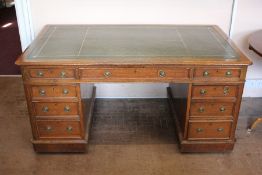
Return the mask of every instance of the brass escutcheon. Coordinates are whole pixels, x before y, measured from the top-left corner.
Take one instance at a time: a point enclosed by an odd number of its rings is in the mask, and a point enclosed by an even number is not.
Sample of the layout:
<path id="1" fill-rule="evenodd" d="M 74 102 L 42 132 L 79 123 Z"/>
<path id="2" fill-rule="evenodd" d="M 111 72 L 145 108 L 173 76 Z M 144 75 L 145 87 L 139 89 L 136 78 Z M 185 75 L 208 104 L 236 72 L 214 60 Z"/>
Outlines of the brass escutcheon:
<path id="1" fill-rule="evenodd" d="M 225 75 L 228 77 L 228 76 L 232 76 L 232 72 L 230 71 L 226 71 Z"/>
<path id="2" fill-rule="evenodd" d="M 67 89 L 63 89 L 63 94 L 68 94 L 69 92 L 69 90 Z"/>
<path id="3" fill-rule="evenodd" d="M 205 130 L 202 128 L 197 128 L 196 130 L 199 134 L 199 132 L 203 132 Z"/>
<path id="4" fill-rule="evenodd" d="M 40 89 L 39 92 L 40 95 L 42 96 L 46 95 L 46 93 L 44 89 Z"/>
<path id="5" fill-rule="evenodd" d="M 221 106 L 223 107 L 220 107 L 220 111 L 223 112 L 226 110 L 225 107 Z"/>
<path id="6" fill-rule="evenodd" d="M 199 110 L 200 114 L 201 113 L 205 111 L 204 107 L 200 107 Z"/>
<path id="7" fill-rule="evenodd" d="M 65 129 L 69 132 L 72 132 L 73 128 L 72 126 L 69 126 Z"/>
<path id="8" fill-rule="evenodd" d="M 105 71 L 104 74 L 105 77 L 110 77 L 111 76 L 111 72 L 109 71 Z"/>
<path id="9" fill-rule="evenodd" d="M 49 110 L 48 106 L 44 106 L 42 109 L 43 112 L 48 112 Z"/>
<path id="10" fill-rule="evenodd" d="M 161 77 L 165 77 L 166 75 L 165 71 L 161 70 L 159 72 L 159 76 Z"/>
<path id="11" fill-rule="evenodd" d="M 209 72 L 208 71 L 204 71 L 203 74 L 204 78 L 205 77 L 209 76 Z"/>
<path id="12" fill-rule="evenodd" d="M 66 72 L 62 71 L 60 73 L 60 77 L 63 78 L 67 77 L 66 76 Z"/>
<path id="13" fill-rule="evenodd" d="M 217 128 L 218 133 L 219 132 L 223 132 L 224 130 L 224 128 Z"/>
<path id="14" fill-rule="evenodd" d="M 38 77 L 43 77 L 44 75 L 45 74 L 41 71 L 38 71 L 37 74 Z"/>
<path id="15" fill-rule="evenodd" d="M 64 108 L 64 112 L 70 112 L 70 106 L 65 106 Z"/>
<path id="16" fill-rule="evenodd" d="M 200 92 L 201 95 L 205 95 L 207 92 L 207 90 L 203 89 L 201 89 Z"/>

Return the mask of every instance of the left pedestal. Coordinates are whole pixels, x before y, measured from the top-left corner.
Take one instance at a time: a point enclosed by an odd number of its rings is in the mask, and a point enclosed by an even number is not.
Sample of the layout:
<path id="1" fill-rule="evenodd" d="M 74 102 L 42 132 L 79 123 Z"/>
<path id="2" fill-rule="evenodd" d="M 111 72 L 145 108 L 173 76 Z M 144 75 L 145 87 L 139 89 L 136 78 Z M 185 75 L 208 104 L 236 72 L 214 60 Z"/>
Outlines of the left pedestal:
<path id="1" fill-rule="evenodd" d="M 27 69 L 23 69 L 24 84 L 31 124 L 33 137 L 32 142 L 36 152 L 87 152 L 88 139 L 90 131 L 92 119 L 92 114 L 95 98 L 95 88 L 92 83 L 88 85 L 89 95 L 87 99 L 82 99 L 81 94 L 80 84 L 75 82 L 76 74 L 73 69 L 69 69 L 63 68 L 59 69 L 55 68 L 31 68 Z"/>

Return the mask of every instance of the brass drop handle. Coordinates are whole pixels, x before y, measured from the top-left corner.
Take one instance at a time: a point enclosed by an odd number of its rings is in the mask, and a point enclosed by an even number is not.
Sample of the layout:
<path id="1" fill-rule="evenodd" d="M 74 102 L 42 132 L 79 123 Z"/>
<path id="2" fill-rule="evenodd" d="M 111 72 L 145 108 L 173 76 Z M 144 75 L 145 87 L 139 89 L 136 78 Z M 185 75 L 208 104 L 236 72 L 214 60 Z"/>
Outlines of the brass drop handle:
<path id="1" fill-rule="evenodd" d="M 196 131 L 197 132 L 199 133 L 204 131 L 204 129 L 202 128 L 197 128 Z"/>
<path id="2" fill-rule="evenodd" d="M 228 76 L 232 76 L 232 72 L 230 71 L 226 71 L 225 76 L 230 77 Z"/>
<path id="3" fill-rule="evenodd" d="M 159 76 L 161 77 L 165 77 L 166 75 L 165 71 L 161 70 L 159 72 Z"/>
<path id="4" fill-rule="evenodd" d="M 64 108 L 64 112 L 70 112 L 71 109 L 70 106 L 65 106 Z"/>
<path id="5" fill-rule="evenodd" d="M 73 131 L 73 127 L 71 126 L 69 126 L 66 128 L 67 132 L 72 132 Z"/>
<path id="6" fill-rule="evenodd" d="M 52 127 L 51 126 L 47 126 L 46 129 L 48 132 L 52 131 Z"/>
<path id="7" fill-rule="evenodd" d="M 226 110 L 224 106 L 223 106 L 221 107 L 220 108 L 220 112 L 225 112 L 225 110 Z"/>
<path id="8" fill-rule="evenodd" d="M 201 89 L 200 92 L 201 95 L 205 95 L 207 92 L 207 90 L 203 89 Z"/>
<path id="9" fill-rule="evenodd" d="M 105 71 L 104 74 L 105 77 L 110 77 L 112 75 L 110 71 Z"/>
<path id="10" fill-rule="evenodd" d="M 226 95 L 229 93 L 229 87 L 224 87 L 224 92 L 223 90 L 225 96 Z"/>
<path id="11" fill-rule="evenodd" d="M 203 113 L 205 111 L 204 107 L 200 107 L 199 110 L 200 113 Z"/>
<path id="12" fill-rule="evenodd" d="M 67 89 L 63 89 L 63 94 L 66 94 L 64 95 L 69 94 L 69 90 Z"/>
<path id="13" fill-rule="evenodd" d="M 43 112 L 48 112 L 49 110 L 48 106 L 44 106 L 42 109 Z"/>
<path id="14" fill-rule="evenodd" d="M 43 77 L 44 75 L 45 74 L 41 71 L 38 71 L 37 74 L 38 77 Z"/>
<path id="15" fill-rule="evenodd" d="M 39 92 L 39 93 L 41 96 L 45 96 L 46 95 L 46 91 L 44 89 L 40 89 Z"/>
<path id="16" fill-rule="evenodd" d="M 60 77 L 63 78 L 67 77 L 66 76 L 66 72 L 62 71 L 60 73 Z"/>
<path id="17" fill-rule="evenodd" d="M 209 72 L 208 71 L 204 71 L 203 74 L 204 77 L 208 77 L 209 76 Z"/>
<path id="18" fill-rule="evenodd" d="M 224 128 L 217 128 L 218 133 L 219 132 L 223 132 L 224 130 Z"/>

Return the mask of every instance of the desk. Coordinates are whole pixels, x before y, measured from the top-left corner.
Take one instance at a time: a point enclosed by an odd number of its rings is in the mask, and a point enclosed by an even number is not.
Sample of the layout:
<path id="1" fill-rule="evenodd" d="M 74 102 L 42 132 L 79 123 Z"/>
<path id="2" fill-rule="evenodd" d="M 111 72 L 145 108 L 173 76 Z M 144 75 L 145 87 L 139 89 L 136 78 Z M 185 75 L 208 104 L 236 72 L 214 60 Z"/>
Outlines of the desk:
<path id="1" fill-rule="evenodd" d="M 16 64 L 21 66 L 25 91 L 33 136 L 32 142 L 36 152 L 84 152 L 87 146 L 92 120 L 92 110 L 94 106 L 95 94 L 94 82 L 161 82 L 170 84 L 167 90 L 172 114 L 174 116 L 181 152 L 220 152 L 232 150 L 235 142 L 235 132 L 247 67 L 251 63 L 234 45 L 217 26 L 183 26 L 161 25 L 47 25 L 31 45 L 17 60 Z M 82 83 L 87 83 L 83 89 Z M 82 94 L 87 94 L 85 100 Z"/>

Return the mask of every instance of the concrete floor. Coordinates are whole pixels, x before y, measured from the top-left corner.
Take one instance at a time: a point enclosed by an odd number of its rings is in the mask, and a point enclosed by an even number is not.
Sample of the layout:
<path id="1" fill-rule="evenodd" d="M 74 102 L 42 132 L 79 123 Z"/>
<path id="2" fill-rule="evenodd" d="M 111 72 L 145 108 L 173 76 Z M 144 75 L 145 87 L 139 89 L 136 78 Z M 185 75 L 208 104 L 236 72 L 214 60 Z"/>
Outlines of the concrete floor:
<path id="1" fill-rule="evenodd" d="M 172 123 L 168 110 L 167 101 L 164 99 L 154 99 L 150 100 L 146 99 L 107 100 L 100 99 L 96 101 L 94 120 L 88 154 L 38 154 L 34 152 L 30 142 L 31 134 L 26 105 L 21 78 L 0 78 L 0 174 L 10 174 L 29 175 L 33 174 L 42 175 L 63 175 L 79 175 L 83 174 L 87 175 L 128 175 L 126 174 L 135 175 L 170 175 L 185 175 L 189 174 L 196 175 L 262 175 L 262 125 L 261 123 L 251 135 L 247 135 L 246 130 L 249 123 L 257 116 L 262 114 L 262 110 L 261 106 L 262 98 L 254 99 L 247 98 L 243 100 L 236 134 L 237 142 L 233 151 L 229 153 L 184 154 L 179 153 Z"/>

